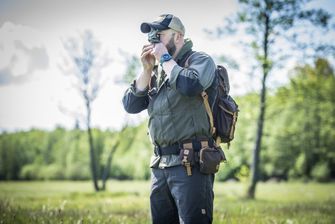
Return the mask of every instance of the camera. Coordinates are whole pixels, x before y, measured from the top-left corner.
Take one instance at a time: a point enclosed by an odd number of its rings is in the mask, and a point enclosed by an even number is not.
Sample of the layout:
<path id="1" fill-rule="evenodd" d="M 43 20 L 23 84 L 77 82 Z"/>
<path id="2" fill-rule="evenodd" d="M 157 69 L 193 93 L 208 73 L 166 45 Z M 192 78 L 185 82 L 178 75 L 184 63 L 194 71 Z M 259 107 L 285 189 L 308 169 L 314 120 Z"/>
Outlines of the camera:
<path id="1" fill-rule="evenodd" d="M 148 33 L 148 41 L 151 43 L 160 43 L 160 35 L 158 34 L 159 30 L 154 29 L 150 29 L 152 30 Z"/>

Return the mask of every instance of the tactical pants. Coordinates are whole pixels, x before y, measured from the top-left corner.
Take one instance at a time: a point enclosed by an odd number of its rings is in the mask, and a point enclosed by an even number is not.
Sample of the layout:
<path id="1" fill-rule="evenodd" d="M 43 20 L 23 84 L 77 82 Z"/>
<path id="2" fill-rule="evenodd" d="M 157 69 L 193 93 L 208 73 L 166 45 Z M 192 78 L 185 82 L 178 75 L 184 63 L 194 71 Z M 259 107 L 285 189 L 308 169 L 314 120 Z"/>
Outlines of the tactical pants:
<path id="1" fill-rule="evenodd" d="M 214 175 L 206 175 L 199 172 L 199 167 L 193 167 L 191 176 L 188 177 L 184 166 L 175 166 L 163 169 L 153 168 L 152 171 L 152 185 L 150 198 L 152 222 L 155 224 L 174 224 L 178 223 L 183 224 L 203 224 L 212 223 L 213 207 L 214 194 L 213 189 Z"/>

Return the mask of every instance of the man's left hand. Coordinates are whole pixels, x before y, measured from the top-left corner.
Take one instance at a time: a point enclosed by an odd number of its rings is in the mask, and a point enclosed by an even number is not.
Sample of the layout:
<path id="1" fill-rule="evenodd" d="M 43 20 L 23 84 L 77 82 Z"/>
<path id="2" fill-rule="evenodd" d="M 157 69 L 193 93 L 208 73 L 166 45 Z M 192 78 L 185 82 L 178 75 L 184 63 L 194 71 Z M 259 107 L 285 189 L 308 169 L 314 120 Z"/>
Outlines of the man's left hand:
<path id="1" fill-rule="evenodd" d="M 160 61 L 161 56 L 166 53 L 168 53 L 168 51 L 164 44 L 162 43 L 156 43 L 154 46 L 152 53 L 155 57 L 157 61 Z"/>

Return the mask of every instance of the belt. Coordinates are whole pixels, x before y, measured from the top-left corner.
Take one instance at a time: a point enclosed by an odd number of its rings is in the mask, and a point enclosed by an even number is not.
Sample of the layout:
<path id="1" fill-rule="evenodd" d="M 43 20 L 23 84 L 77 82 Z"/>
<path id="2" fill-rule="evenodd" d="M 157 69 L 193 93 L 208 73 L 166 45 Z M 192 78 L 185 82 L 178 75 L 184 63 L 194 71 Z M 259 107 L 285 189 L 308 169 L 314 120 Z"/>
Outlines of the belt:
<path id="1" fill-rule="evenodd" d="M 193 152 L 198 152 L 203 148 L 207 146 L 212 147 L 214 146 L 214 140 L 212 139 L 208 139 L 202 140 L 197 139 L 193 140 L 187 140 L 180 143 L 176 143 L 169 146 L 163 147 L 161 147 L 155 144 L 154 150 L 155 154 L 160 156 L 165 155 L 170 155 L 174 154 L 175 155 L 179 155 L 181 149 L 184 148 L 191 148 L 195 151 Z"/>

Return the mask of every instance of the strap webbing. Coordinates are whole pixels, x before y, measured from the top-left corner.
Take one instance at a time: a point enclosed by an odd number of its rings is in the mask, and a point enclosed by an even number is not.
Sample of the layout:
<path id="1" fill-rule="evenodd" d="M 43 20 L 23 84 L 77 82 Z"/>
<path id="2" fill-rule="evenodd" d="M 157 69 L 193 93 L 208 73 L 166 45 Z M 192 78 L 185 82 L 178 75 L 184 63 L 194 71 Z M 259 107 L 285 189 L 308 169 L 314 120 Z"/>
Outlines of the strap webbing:
<path id="1" fill-rule="evenodd" d="M 208 97 L 207 93 L 204 91 L 203 90 L 202 95 L 201 93 L 203 99 L 206 111 L 209 118 L 210 123 L 211 133 L 213 135 L 215 134 L 215 130 L 213 116 L 211 109 L 209 104 Z"/>

